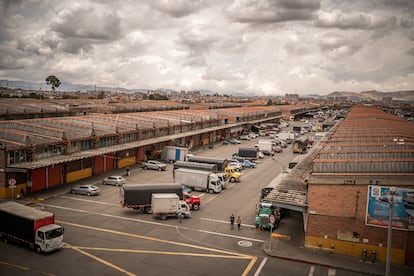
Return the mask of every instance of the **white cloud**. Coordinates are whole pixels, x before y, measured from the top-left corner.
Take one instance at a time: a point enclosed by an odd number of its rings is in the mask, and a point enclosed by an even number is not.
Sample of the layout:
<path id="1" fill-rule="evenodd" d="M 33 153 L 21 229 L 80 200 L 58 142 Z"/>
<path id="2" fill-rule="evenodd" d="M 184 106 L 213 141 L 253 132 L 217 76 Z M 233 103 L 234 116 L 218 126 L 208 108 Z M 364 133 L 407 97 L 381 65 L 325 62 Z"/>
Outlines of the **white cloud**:
<path id="1" fill-rule="evenodd" d="M 42 1 L 2 1 L 0 7 L 0 78 L 41 82 L 48 75 L 54 73 L 64 82 L 80 83 L 129 88 L 207 89 L 220 93 L 241 92 L 271 95 L 282 95 L 286 93 L 315 93 L 326 94 L 335 90 L 368 90 L 375 89 L 384 91 L 413 89 L 414 81 L 413 50 L 414 24 L 413 1 L 360 0 L 356 1 L 322 0 L 233 0 L 188 1 L 184 0 L 98 1 Z"/>

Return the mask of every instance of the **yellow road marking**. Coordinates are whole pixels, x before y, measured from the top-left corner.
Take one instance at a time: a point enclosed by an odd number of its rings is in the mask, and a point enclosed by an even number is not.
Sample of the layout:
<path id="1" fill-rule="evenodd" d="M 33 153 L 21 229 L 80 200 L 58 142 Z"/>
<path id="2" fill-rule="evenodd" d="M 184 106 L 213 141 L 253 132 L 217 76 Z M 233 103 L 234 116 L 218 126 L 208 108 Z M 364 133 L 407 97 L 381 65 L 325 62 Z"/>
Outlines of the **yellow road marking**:
<path id="1" fill-rule="evenodd" d="M 248 255 L 231 252 L 212 248 L 208 248 L 200 246 L 177 242 L 156 238 L 145 236 L 134 234 L 112 230 L 100 228 L 90 226 L 67 222 L 59 221 L 56 222 L 58 223 L 65 224 L 82 228 L 110 233 L 115 234 L 143 239 L 153 241 L 170 244 L 187 247 L 204 250 L 221 253 L 225 254 L 229 254 L 239 256 L 243 258 L 248 257 L 253 257 Z"/>
<path id="2" fill-rule="evenodd" d="M 128 249 L 123 249 L 107 248 L 85 247 L 75 246 L 69 245 L 65 245 L 65 248 L 73 248 L 85 250 L 107 251 L 114 252 L 136 253 L 154 254 L 167 255 L 177 255 L 186 256 L 203 257 L 218 258 L 239 259 L 250 259 L 253 257 L 249 256 L 237 256 L 225 255 L 209 254 L 180 252 L 168 251 L 156 251 L 150 250 Z"/>
<path id="3" fill-rule="evenodd" d="M 164 252 L 155 252 L 161 254 L 173 254 L 180 255 L 197 256 L 210 257 L 223 258 L 246 259 L 251 259 L 248 265 L 243 271 L 242 275 L 246 275 L 250 272 L 257 260 L 257 257 L 244 254 L 241 254 L 212 248 L 208 248 L 184 243 L 166 240 L 145 236 L 112 230 L 94 227 L 90 226 L 67 222 L 61 221 L 55 221 L 58 223 L 99 231 L 115 234 L 143 239 L 153 241 L 170 244 L 192 248 L 226 254 L 230 255 L 222 255 L 200 254 L 196 253 Z M 75 250 L 81 253 L 89 256 L 99 261 L 124 273 L 131 273 L 110 263 L 92 255 L 83 251 L 80 247 L 70 246 Z M 98 250 L 103 250 L 112 251 L 117 249 L 103 249 L 91 248 L 83 247 L 83 249 Z M 138 250 L 138 252 L 144 252 L 144 250 Z M 148 251 L 148 253 L 154 253 L 154 251 Z M 129 252 L 126 248 L 124 252 Z M 133 273 L 128 275 L 134 275 Z"/>
<path id="4" fill-rule="evenodd" d="M 52 276 L 56 275 L 54 274 L 45 272 L 37 270 L 32 269 L 29 267 L 22 266 L 14 264 L 1 261 L 0 260 L 0 264 L 13 267 L 16 268 L 27 271 L 31 271 L 41 274 Z"/>
<path id="5" fill-rule="evenodd" d="M 93 259 L 118 271 L 130 276 L 136 276 L 136 274 L 135 274 L 117 266 L 111 263 L 93 255 L 82 250 L 82 249 L 72 246 L 71 247 L 71 248 Z"/>

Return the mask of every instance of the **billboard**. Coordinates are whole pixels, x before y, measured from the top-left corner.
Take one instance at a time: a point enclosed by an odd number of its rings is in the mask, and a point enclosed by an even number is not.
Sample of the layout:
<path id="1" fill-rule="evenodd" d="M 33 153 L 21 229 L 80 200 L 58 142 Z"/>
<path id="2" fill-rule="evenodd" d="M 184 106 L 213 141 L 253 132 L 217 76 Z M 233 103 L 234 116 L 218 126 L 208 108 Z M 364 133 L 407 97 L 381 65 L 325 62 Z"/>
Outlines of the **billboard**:
<path id="1" fill-rule="evenodd" d="M 367 225 L 382 227 L 388 227 L 389 215 L 389 208 L 391 196 L 390 187 L 386 186 L 369 185 L 368 188 L 366 220 Z M 414 190 L 410 189 L 396 188 L 393 197 L 393 210 L 392 225 L 393 229 L 407 230 L 414 231 Z"/>

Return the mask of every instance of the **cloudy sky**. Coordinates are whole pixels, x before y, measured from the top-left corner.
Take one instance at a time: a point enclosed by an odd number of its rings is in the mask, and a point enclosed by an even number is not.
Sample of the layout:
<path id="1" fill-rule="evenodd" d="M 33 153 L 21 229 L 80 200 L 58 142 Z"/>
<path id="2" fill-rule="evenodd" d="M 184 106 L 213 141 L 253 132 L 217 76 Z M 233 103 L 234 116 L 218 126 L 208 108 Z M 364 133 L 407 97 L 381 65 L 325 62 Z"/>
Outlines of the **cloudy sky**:
<path id="1" fill-rule="evenodd" d="M 260 95 L 283 95 L 287 93 L 309 94 L 316 93 L 323 95 L 338 90 L 358 92 L 364 90 L 394 91 L 414 89 L 414 0 L 244 0 L 95 0 L 68 1 L 62 0 L 0 0 L 0 79 L 43 82 L 48 75 L 54 74 L 62 81 L 71 83 L 130 88 L 190 90 L 208 89 L 219 93 L 242 92 Z"/>

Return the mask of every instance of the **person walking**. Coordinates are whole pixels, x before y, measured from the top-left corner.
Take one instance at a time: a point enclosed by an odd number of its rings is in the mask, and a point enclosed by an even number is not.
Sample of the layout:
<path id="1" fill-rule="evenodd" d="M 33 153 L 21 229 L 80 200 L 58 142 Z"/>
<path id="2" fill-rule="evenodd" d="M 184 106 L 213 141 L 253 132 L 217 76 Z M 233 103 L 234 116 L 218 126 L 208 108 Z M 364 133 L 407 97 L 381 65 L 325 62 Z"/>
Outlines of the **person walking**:
<path id="1" fill-rule="evenodd" d="M 241 224 L 241 220 L 240 216 L 238 216 L 236 221 L 238 229 L 239 232 L 240 230 Z"/>
<path id="2" fill-rule="evenodd" d="M 230 219 L 231 229 L 234 229 L 234 222 L 235 218 L 233 214 L 230 216 Z"/>
<path id="3" fill-rule="evenodd" d="M 129 176 L 130 176 L 130 170 L 128 166 L 126 169 L 126 175 Z"/>
<path id="4" fill-rule="evenodd" d="M 178 210 L 178 215 L 179 223 L 183 222 L 182 221 L 182 211 L 180 207 Z"/>

